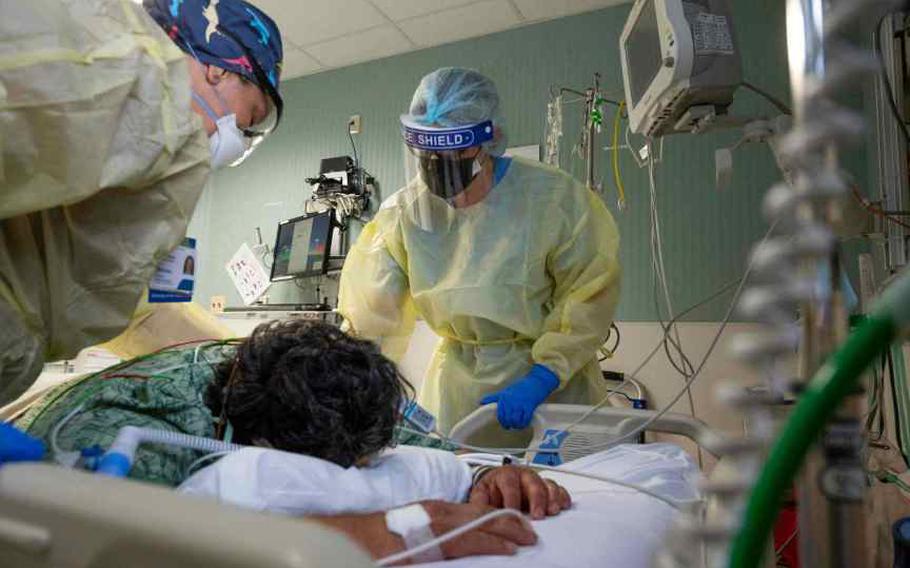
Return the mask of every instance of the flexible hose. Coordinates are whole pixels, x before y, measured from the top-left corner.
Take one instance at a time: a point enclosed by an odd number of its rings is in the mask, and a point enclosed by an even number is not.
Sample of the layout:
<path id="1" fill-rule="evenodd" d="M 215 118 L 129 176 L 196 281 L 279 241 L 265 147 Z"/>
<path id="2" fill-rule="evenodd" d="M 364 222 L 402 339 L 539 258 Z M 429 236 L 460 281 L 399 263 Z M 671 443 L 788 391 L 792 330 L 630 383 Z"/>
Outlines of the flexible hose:
<path id="1" fill-rule="evenodd" d="M 780 507 L 781 496 L 791 485 L 810 447 L 818 438 L 843 399 L 850 394 L 864 371 L 883 351 L 887 350 L 899 331 L 909 323 L 908 313 L 910 304 L 910 272 L 906 272 L 884 295 L 874 311 L 848 338 L 839 350 L 835 352 L 819 370 L 808 385 L 768 457 L 748 501 L 744 520 L 731 548 L 729 565 L 733 568 L 753 568 L 758 567 Z"/>
<path id="2" fill-rule="evenodd" d="M 127 426 L 122 428 L 108 450 L 101 458 L 97 471 L 102 474 L 115 477 L 126 477 L 130 471 L 139 445 L 143 443 L 151 443 L 186 448 L 210 453 L 235 451 L 243 448 L 244 446 L 213 439 L 189 435 L 177 432 Z"/>

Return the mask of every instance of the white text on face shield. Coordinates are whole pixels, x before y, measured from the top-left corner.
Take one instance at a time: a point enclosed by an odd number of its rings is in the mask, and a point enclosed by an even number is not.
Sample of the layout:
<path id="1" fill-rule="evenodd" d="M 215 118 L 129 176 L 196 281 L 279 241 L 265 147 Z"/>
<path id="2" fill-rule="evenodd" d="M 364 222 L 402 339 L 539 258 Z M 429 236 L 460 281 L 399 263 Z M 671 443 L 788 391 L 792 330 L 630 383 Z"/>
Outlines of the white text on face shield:
<path id="1" fill-rule="evenodd" d="M 469 131 L 454 132 L 435 134 L 416 132 L 409 130 L 405 132 L 405 142 L 409 145 L 419 148 L 428 149 L 454 149 L 467 147 L 472 145 L 473 141 L 473 133 Z"/>

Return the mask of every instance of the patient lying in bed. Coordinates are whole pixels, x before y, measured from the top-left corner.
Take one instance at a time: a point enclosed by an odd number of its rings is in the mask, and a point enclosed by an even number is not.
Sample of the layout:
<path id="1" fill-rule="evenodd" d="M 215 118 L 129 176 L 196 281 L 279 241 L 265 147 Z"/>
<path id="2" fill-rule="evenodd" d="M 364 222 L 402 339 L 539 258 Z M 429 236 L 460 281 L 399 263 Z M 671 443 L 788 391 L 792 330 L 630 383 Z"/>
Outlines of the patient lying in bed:
<path id="1" fill-rule="evenodd" d="M 521 550 L 515 558 L 470 559 L 463 566 L 501 565 L 513 561 L 516 566 L 599 566 L 646 567 L 675 512 L 672 506 L 651 496 L 607 482 L 574 476 L 569 472 L 584 472 L 641 486 L 679 505 L 696 499 L 697 466 L 681 448 L 670 444 L 622 445 L 564 465 L 565 473 L 545 472 L 572 493 L 573 508 L 545 521 L 535 521 L 534 527 L 540 539 L 536 546 Z M 185 494 L 217 500 L 243 508 L 291 515 L 334 514 L 385 510 L 424 499 L 438 499 L 453 502 L 466 502 L 471 486 L 471 472 L 466 462 L 452 453 L 424 448 L 400 447 L 382 453 L 368 467 L 344 469 L 320 459 L 259 448 L 246 449 L 227 456 L 189 478 L 179 489 Z"/>
<path id="2" fill-rule="evenodd" d="M 405 440 L 397 433 L 398 409 L 409 388 L 396 369 L 371 343 L 353 339 L 334 327 L 314 322 L 295 321 L 260 325 L 250 338 L 234 343 L 221 342 L 168 350 L 61 385 L 16 423 L 59 449 L 54 457 L 61 460 L 93 445 L 107 448 L 122 426 L 130 425 L 180 431 L 195 435 L 223 438 L 255 447 L 230 455 L 183 484 L 184 493 L 213 497 L 244 507 L 293 515 L 375 512 L 426 498 L 458 503 L 478 497 L 477 487 L 503 477 L 503 467 L 479 479 L 451 453 L 388 447 Z M 198 454 L 182 449 L 141 446 L 131 477 L 172 485 L 180 485 Z M 602 484 L 599 493 L 606 491 L 613 507 L 618 499 L 636 499 L 642 511 L 657 511 L 647 522 L 658 530 L 673 511 L 668 505 L 640 495 L 623 495 L 626 490 Z M 536 486 L 547 494 L 548 511 L 529 511 L 534 519 L 555 514 L 568 504 L 568 497 L 559 485 L 532 477 L 524 488 Z M 574 514 L 592 499 L 584 496 Z M 690 462 L 673 474 L 679 477 Z"/>
<path id="3" fill-rule="evenodd" d="M 249 338 L 230 342 L 211 342 L 175 348 L 127 361 L 93 375 L 77 378 L 52 390 L 15 421 L 15 425 L 61 451 L 49 457 L 60 461 L 89 447 L 107 448 L 122 427 L 129 425 L 224 439 L 241 444 L 274 448 L 321 458 L 345 467 L 361 463 L 393 443 L 434 444 L 397 431 L 399 404 L 413 394 L 411 387 L 374 344 L 353 338 L 326 323 L 295 320 L 259 325 Z M 139 449 L 131 478 L 174 486 L 184 481 L 189 466 L 200 456 L 191 450 L 145 445 Z"/>

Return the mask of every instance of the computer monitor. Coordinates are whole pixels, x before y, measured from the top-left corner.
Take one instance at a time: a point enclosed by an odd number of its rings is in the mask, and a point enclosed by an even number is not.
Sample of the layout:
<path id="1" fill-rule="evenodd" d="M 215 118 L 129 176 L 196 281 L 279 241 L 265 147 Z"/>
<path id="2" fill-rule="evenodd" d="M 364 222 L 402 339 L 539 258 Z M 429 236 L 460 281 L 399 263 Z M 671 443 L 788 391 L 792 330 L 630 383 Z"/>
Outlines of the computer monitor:
<path id="1" fill-rule="evenodd" d="M 278 227 L 271 274 L 271 281 L 279 281 L 323 274 L 327 271 L 331 245 L 332 230 L 334 225 L 333 210 L 325 212 L 301 216 L 280 223 Z"/>
<path id="2" fill-rule="evenodd" d="M 741 64 L 733 26 L 731 0 L 635 0 L 620 38 L 620 51 L 630 127 L 633 132 L 650 137 L 695 130 L 697 121 L 712 113 L 722 114 L 732 102 L 735 91 L 742 81 Z"/>

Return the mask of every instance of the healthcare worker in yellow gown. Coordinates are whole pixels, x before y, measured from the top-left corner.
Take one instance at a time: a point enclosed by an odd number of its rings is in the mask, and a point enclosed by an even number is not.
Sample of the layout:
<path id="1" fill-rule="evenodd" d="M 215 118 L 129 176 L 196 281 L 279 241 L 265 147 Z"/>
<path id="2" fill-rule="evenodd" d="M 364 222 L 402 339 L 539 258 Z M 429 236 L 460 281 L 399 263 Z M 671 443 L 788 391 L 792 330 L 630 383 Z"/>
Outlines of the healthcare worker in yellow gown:
<path id="1" fill-rule="evenodd" d="M 562 171 L 532 161 L 501 157 L 506 144 L 497 91 L 491 80 L 474 70 L 444 67 L 422 78 L 408 112 L 401 119 L 410 170 L 407 185 L 388 198 L 351 248 L 340 279 L 340 308 L 349 331 L 379 342 L 387 356 L 402 357 L 418 315 L 443 339 L 435 352 L 420 393 L 420 402 L 436 415 L 443 433 L 482 404 L 496 403 L 498 424 L 480 433 L 475 442 L 506 446 L 522 439 L 513 431 L 528 427 L 536 407 L 545 401 L 590 404 L 600 400 L 605 391 L 595 355 L 607 336 L 619 295 L 618 233 L 614 221 L 600 198 Z"/>
<path id="2" fill-rule="evenodd" d="M 145 0 L 142 6 L 131 0 L 66 1 L 62 0 L 3 1 L 0 11 L 0 406 L 16 398 L 32 384 L 45 362 L 75 357 L 80 349 L 111 339 L 126 328 L 158 264 L 182 241 L 191 215 L 212 168 L 238 163 L 279 120 L 282 102 L 278 91 L 283 54 L 280 33 L 274 21 L 253 5 L 239 0 Z"/>

